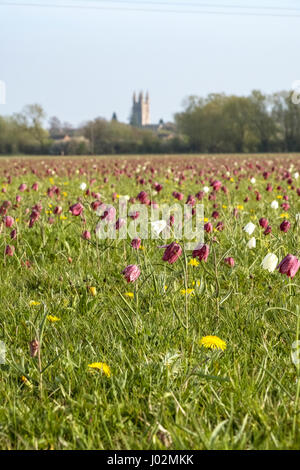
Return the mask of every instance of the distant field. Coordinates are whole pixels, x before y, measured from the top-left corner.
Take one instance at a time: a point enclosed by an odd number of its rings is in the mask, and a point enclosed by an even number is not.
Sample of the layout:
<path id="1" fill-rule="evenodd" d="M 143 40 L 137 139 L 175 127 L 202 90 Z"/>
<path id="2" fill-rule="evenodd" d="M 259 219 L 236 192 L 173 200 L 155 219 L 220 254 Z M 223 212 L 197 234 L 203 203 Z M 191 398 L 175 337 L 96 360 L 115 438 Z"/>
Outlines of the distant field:
<path id="1" fill-rule="evenodd" d="M 299 449 L 300 445 L 300 354 L 295 343 L 299 338 L 300 320 L 300 154 L 270 155 L 166 155 L 66 157 L 0 157 L 0 342 L 0 445 L 0 449 Z M 198 203 L 204 206 L 204 250 L 187 251 L 184 239 L 175 236 L 176 221 L 166 220 L 170 238 L 164 240 L 162 231 L 156 239 L 150 237 L 132 244 L 130 238 L 118 239 L 121 203 L 129 207 L 128 225 L 141 217 L 131 205 L 139 203 L 147 210 L 169 204 L 187 205 L 196 210 Z M 95 230 L 101 221 L 116 229 L 116 239 L 100 239 Z"/>

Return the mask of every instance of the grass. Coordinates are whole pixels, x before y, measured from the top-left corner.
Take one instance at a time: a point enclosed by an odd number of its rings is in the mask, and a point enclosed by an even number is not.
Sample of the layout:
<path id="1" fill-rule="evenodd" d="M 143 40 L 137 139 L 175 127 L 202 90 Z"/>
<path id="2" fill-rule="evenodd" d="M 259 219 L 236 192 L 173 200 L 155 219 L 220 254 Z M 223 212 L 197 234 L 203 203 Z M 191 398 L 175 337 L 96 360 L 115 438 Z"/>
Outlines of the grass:
<path id="1" fill-rule="evenodd" d="M 276 271 L 270 274 L 259 265 L 268 252 L 276 253 L 280 261 L 288 252 L 299 256 L 299 227 L 295 222 L 295 214 L 300 211 L 298 195 L 282 182 L 289 194 L 291 230 L 287 233 L 279 232 L 281 210 L 273 211 L 269 205 L 281 192 L 265 192 L 266 182 L 257 170 L 255 187 L 264 195 L 258 203 L 248 189 L 249 177 L 242 179 L 236 191 L 235 182 L 225 181 L 230 194 L 218 193 L 220 218 L 225 224 L 225 230 L 211 234 L 217 238 L 207 262 L 190 266 L 191 252 L 184 253 L 172 266 L 163 262 L 158 240 L 142 240 L 142 250 L 132 250 L 129 240 L 97 240 L 93 233 L 98 217 L 90 208 L 91 196 L 83 197 L 86 223 L 68 213 L 68 207 L 84 194 L 78 186 L 93 176 L 90 164 L 85 167 L 82 175 L 75 172 L 66 177 L 61 159 L 59 176 L 53 175 L 51 182 L 38 168 L 38 176 L 14 168 L 14 179 L 0 199 L 14 201 L 19 183 L 26 182 L 30 188 L 35 180 L 41 185 L 38 192 L 23 192 L 21 204 L 8 212 L 17 220 L 18 234 L 17 242 L 11 242 L 8 229 L 4 227 L 0 236 L 0 253 L 8 242 L 17 248 L 13 257 L 0 256 L 0 335 L 6 346 L 6 364 L 0 365 L 0 449 L 298 449 L 300 445 L 299 372 L 291 359 L 292 343 L 299 338 L 299 274 L 292 280 Z M 104 202 L 110 202 L 113 191 L 134 196 L 143 189 L 150 193 L 151 185 L 136 186 L 134 180 L 121 175 L 119 181 L 113 173 L 113 160 L 108 163 L 109 182 L 105 184 L 99 171 L 96 184 Z M 196 193 L 201 187 L 196 176 L 183 182 L 182 186 L 165 177 L 168 163 L 163 168 L 158 165 L 156 179 L 162 183 L 165 189 L 154 198 L 158 202 L 173 201 L 172 192 L 175 188 L 187 195 Z M 227 343 L 225 351 L 204 349 L 199 340 L 205 335 L 216 335 Z M 126 284 L 121 271 L 129 264 L 139 264 L 142 276 L 133 284 Z M 24 210 L 42 201 L 43 209 L 41 217 L 31 230 Z M 249 237 L 242 229 L 251 219 L 256 225 L 256 249 L 245 248 Z M 67 193 L 58 201 L 47 197 L 45 190 L 54 183 Z M 257 221 L 262 216 L 269 218 L 274 234 L 265 237 Z M 111 377 L 87 367 L 94 362 L 105 362 L 111 369 Z M 65 220 L 55 216 L 55 224 L 49 225 L 47 220 L 56 204 L 62 205 Z M 41 342 L 40 359 L 29 355 L 29 343 L 35 338 Z M 222 261 L 225 253 L 235 258 L 235 267 L 231 269 Z M 205 216 L 211 220 L 212 203 L 205 197 Z M 83 227 L 92 232 L 91 242 L 81 239 Z M 238 218 L 232 218 L 232 208 L 243 204 Z M 275 173 L 268 180 L 275 188 L 277 184 Z M 80 169 L 81 160 L 75 159 L 73 168 Z M 50 322 L 47 315 L 57 316 L 60 321 Z M 180 292 L 187 288 L 195 289 L 190 295 Z M 192 170 L 183 168 L 187 178 Z M 90 287 L 96 287 L 96 295 L 91 294 Z M 248 194 L 249 203 L 242 202 Z"/>

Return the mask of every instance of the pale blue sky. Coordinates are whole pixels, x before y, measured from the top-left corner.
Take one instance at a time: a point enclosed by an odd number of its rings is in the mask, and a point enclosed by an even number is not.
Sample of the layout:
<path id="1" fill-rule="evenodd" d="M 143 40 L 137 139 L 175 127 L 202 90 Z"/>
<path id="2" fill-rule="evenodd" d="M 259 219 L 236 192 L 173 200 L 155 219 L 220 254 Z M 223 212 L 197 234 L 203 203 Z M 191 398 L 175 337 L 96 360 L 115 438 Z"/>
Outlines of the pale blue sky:
<path id="1" fill-rule="evenodd" d="M 299 17 L 247 16 L 233 16 L 186 13 L 166 13 L 139 11 L 121 11 L 0 6 L 0 80 L 5 80 L 7 92 L 7 105 L 0 105 L 0 113 L 7 115 L 21 110 L 24 105 L 31 103 L 41 103 L 49 117 L 55 115 L 76 125 L 81 122 L 99 116 L 110 119 L 115 110 L 119 119 L 126 122 L 129 117 L 133 90 L 149 90 L 151 102 L 151 122 L 172 119 L 174 113 L 181 110 L 183 99 L 192 94 L 204 96 L 211 92 L 247 94 L 253 89 L 271 92 L 291 88 L 292 83 L 300 77 L 300 1 L 218 0 L 206 3 L 227 5 L 297 7 L 299 11 L 276 11 L 268 13 L 298 15 Z M 55 0 L 15 0 L 15 3 L 35 3 L 108 6 L 109 2 L 98 1 Z M 163 0 L 174 9 L 176 4 L 190 3 L 205 4 L 204 0 L 177 1 Z M 207 7 L 207 11 L 217 11 L 217 8 Z M 111 3 L 115 9 L 121 4 Z M 196 7 L 183 7 L 190 10 Z M 129 9 L 129 3 L 123 5 Z M 233 11 L 223 8 L 225 12 Z M 252 13 L 256 10 L 245 10 Z"/>

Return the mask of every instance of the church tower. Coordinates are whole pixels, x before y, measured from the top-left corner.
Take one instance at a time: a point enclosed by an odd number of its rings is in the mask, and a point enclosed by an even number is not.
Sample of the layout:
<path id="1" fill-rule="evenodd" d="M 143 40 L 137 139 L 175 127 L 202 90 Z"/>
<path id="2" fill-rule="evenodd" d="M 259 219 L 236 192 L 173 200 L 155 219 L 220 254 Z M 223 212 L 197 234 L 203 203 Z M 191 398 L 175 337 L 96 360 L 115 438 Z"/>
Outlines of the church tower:
<path id="1" fill-rule="evenodd" d="M 144 100 L 143 92 L 139 92 L 139 96 L 137 101 L 136 97 L 136 93 L 133 94 L 133 101 L 130 122 L 131 126 L 140 127 L 146 126 L 150 124 L 150 103 L 148 91 Z"/>

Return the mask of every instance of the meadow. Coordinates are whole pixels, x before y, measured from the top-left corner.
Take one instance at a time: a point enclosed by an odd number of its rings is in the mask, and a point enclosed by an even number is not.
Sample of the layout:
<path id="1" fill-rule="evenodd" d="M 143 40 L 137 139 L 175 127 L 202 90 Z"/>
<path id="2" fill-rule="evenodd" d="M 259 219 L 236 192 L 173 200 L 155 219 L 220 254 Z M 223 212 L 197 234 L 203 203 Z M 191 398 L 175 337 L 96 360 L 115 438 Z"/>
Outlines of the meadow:
<path id="1" fill-rule="evenodd" d="M 0 336 L 3 362 L 0 366 L 0 449 L 300 449 L 300 359 L 295 342 L 299 340 L 300 318 L 300 154 L 287 155 L 188 155 L 97 157 L 9 157 L 0 159 Z M 174 203 L 204 206 L 204 245 L 193 252 L 184 250 L 184 241 L 173 238 L 171 229 L 169 239 L 99 239 L 95 231 L 100 219 L 119 226 L 106 206 L 118 204 L 125 199 L 129 205 L 138 202 L 149 208 Z"/>

